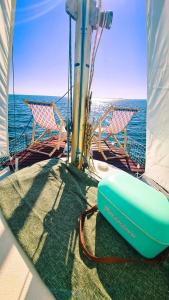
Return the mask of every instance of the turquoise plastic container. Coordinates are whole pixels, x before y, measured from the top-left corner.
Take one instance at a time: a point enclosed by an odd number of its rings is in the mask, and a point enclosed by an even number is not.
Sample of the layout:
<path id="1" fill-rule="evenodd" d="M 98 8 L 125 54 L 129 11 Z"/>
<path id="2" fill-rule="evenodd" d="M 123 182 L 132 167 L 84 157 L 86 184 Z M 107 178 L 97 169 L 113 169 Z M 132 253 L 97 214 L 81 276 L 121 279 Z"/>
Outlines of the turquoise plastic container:
<path id="1" fill-rule="evenodd" d="M 142 255 L 147 258 L 153 258 L 169 246 L 169 201 L 164 195 L 140 180 L 122 171 L 118 171 L 115 173 L 105 178 L 99 183 L 98 192 L 98 208 L 101 213 L 120 234 Z"/>

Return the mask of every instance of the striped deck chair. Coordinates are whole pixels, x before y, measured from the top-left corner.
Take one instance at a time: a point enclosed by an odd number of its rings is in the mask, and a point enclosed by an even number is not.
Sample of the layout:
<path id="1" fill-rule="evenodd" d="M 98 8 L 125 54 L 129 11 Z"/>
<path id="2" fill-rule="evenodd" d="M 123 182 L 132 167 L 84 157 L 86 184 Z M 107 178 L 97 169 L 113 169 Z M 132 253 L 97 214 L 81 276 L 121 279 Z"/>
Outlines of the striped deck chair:
<path id="1" fill-rule="evenodd" d="M 119 107 L 111 106 L 103 115 L 99 120 L 93 130 L 93 141 L 95 141 L 98 145 L 98 149 L 99 151 L 102 155 L 105 160 L 107 160 L 111 158 L 118 158 L 127 157 L 129 156 L 127 152 L 127 127 L 132 118 L 137 111 L 138 113 L 138 109 L 123 108 Z M 103 134 L 107 136 L 103 138 L 103 140 L 108 146 L 108 140 L 111 138 L 115 139 L 114 140 L 116 145 L 122 150 L 121 154 L 111 157 L 106 157 L 102 144 L 102 136 Z M 121 133 L 124 132 L 124 141 L 123 145 L 118 139 L 117 134 Z M 103 122 L 111 115 L 112 115 L 107 126 L 103 126 Z"/>
<path id="2" fill-rule="evenodd" d="M 24 100 L 24 103 L 31 109 L 33 117 L 33 118 L 32 141 L 28 149 L 29 151 L 34 152 L 35 152 L 47 155 L 50 157 L 54 154 L 55 151 L 60 149 L 61 143 L 66 140 L 66 136 L 65 123 L 55 103 L 39 102 Z M 45 135 L 51 133 L 51 131 L 57 131 L 57 142 L 56 144 L 51 146 L 51 142 L 47 143 L 46 141 L 44 146 L 48 146 L 53 148 L 51 152 L 49 153 L 36 149 L 37 144 L 40 142 Z M 36 125 L 38 125 L 45 130 L 43 132 L 35 141 L 35 133 Z M 56 124 L 55 115 L 54 117 L 54 113 L 55 111 L 59 119 L 59 124 Z"/>

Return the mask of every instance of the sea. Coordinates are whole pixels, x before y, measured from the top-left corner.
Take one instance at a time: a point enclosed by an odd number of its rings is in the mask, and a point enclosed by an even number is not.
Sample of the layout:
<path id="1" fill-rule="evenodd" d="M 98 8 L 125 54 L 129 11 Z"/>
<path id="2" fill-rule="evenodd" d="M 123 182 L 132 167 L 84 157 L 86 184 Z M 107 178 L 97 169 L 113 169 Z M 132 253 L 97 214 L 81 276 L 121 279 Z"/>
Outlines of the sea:
<path id="1" fill-rule="evenodd" d="M 67 98 L 60 99 L 59 97 L 54 96 L 20 95 L 9 95 L 8 124 L 10 146 L 13 147 L 13 141 L 16 137 L 17 139 L 18 150 L 25 148 L 25 139 L 29 140 L 31 136 L 32 131 L 32 127 L 31 110 L 24 103 L 25 99 L 29 100 L 50 102 L 55 102 L 61 113 L 64 119 L 67 120 L 68 102 Z M 128 126 L 127 131 L 128 139 L 130 142 L 130 146 L 137 148 L 136 152 L 141 151 L 136 155 L 140 155 L 143 160 L 145 156 L 146 134 L 146 108 L 147 104 L 146 99 L 108 99 L 95 99 L 92 101 L 91 112 L 91 119 L 93 124 L 96 124 L 97 121 L 110 106 L 110 105 L 114 105 L 120 107 L 134 108 L 138 108 L 139 110 L 134 116 Z M 42 131 L 42 128 L 37 128 L 36 133 L 37 137 Z M 105 123 L 108 122 L 108 117 L 105 121 Z M 122 135 L 118 138 L 122 139 Z"/>

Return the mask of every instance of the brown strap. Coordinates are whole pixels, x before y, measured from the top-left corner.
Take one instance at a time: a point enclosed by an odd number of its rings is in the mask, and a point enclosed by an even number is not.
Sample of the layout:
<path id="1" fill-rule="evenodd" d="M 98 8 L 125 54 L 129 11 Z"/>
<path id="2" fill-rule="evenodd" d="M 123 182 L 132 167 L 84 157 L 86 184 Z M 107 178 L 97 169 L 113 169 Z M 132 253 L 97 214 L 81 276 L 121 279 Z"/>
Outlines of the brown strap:
<path id="1" fill-rule="evenodd" d="M 91 215 L 98 210 L 97 207 L 98 206 L 93 206 L 93 207 L 83 212 L 81 216 L 80 215 L 79 234 L 79 238 L 80 246 L 84 254 L 91 260 L 98 263 L 104 263 L 108 264 L 117 263 L 138 263 L 142 262 L 147 264 L 151 264 L 159 262 L 163 260 L 161 255 L 157 258 L 153 259 L 149 260 L 151 259 L 138 260 L 129 258 L 124 258 L 115 256 L 109 257 L 98 257 L 94 255 L 87 249 L 86 244 L 84 240 L 83 233 L 83 229 L 85 221 L 85 218 L 89 215 Z"/>

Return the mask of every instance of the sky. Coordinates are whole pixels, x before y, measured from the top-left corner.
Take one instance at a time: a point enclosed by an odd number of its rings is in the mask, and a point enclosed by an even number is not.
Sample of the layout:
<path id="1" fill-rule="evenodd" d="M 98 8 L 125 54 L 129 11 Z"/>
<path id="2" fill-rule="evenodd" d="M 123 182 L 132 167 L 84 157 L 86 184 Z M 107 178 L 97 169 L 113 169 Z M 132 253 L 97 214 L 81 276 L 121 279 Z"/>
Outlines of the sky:
<path id="1" fill-rule="evenodd" d="M 68 65 L 68 34 L 69 30 L 68 21 L 68 16 L 65 11 L 65 0 L 17 0 L 17 7 L 16 11 L 13 48 L 14 50 L 15 94 L 46 95 L 61 96 L 67 91 Z M 96 59 L 94 79 L 92 88 L 93 92 L 93 97 L 105 99 L 113 98 L 138 99 L 146 98 L 146 16 L 145 0 L 102 0 L 103 10 L 113 10 L 114 14 L 112 28 L 104 31 Z M 10 76 L 10 93 L 12 90 L 12 76 Z M 75 27 L 73 23 L 73 35 Z"/>

